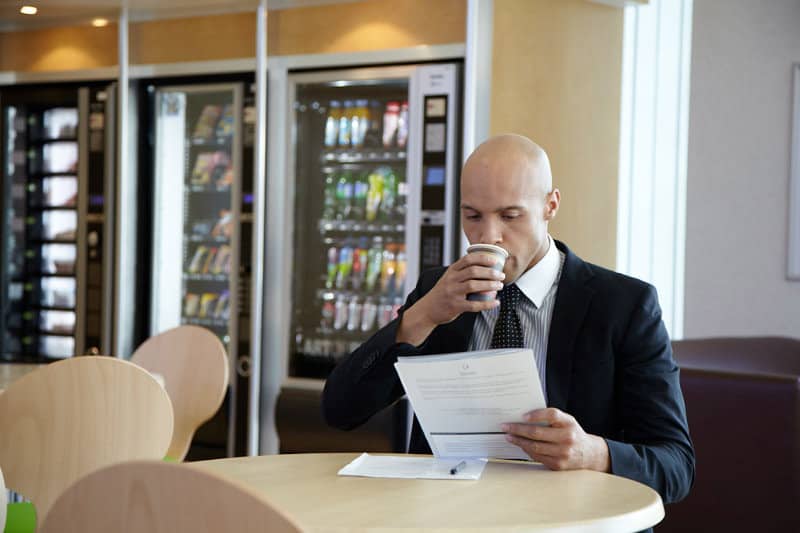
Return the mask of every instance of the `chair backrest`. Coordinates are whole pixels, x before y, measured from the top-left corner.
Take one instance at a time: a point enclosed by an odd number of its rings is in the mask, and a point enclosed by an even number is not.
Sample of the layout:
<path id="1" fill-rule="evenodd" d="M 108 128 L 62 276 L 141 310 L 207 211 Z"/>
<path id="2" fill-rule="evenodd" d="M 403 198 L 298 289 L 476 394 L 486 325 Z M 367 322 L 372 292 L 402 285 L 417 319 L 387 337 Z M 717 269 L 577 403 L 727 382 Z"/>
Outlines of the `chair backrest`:
<path id="1" fill-rule="evenodd" d="M 58 495 L 68 486 L 89 472 L 119 462 L 140 459 L 159 459 L 164 456 L 172 436 L 173 418 L 171 403 L 165 391 L 149 373 L 134 364 L 115 358 L 99 356 L 83 356 L 64 360 L 44 366 L 16 380 L 0 396 L 0 461 L 8 487 L 30 499 L 36 507 L 38 517 L 43 517 Z"/>
<path id="2" fill-rule="evenodd" d="M 765 337 L 745 338 L 713 338 L 672 341 L 675 358 L 680 368 L 681 385 L 685 400 L 690 431 L 696 455 L 697 470 L 694 485 L 685 500 L 668 506 L 665 519 L 656 529 L 661 532 L 708 531 L 800 531 L 800 516 L 797 512 L 797 503 L 800 499 L 800 339 Z"/>
<path id="3" fill-rule="evenodd" d="M 165 331 L 150 338 L 137 348 L 131 358 L 132 362 L 163 377 L 166 390 L 172 401 L 175 419 L 175 426 L 168 454 L 171 459 L 181 460 L 185 457 L 196 429 L 215 414 L 223 401 L 228 386 L 229 374 L 228 358 L 224 346 L 213 332 L 197 326 L 184 325 Z"/>
<path id="4" fill-rule="evenodd" d="M 40 530 L 41 533 L 138 533 L 196 533 L 230 531 L 241 533 L 258 532 L 285 533 L 302 531 L 293 521 L 272 507 L 266 499 L 247 488 L 217 475 L 194 468 L 189 463 L 143 462 L 139 461 L 115 465 L 89 474 L 64 492 L 55 503 Z"/>

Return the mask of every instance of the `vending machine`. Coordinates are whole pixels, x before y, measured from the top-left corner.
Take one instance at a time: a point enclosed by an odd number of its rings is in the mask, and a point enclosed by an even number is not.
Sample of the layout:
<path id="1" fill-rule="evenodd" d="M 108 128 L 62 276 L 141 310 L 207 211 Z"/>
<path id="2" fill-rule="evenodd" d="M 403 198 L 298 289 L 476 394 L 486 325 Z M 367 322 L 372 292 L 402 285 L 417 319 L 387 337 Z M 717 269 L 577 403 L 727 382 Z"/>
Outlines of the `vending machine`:
<path id="1" fill-rule="evenodd" d="M 2 284 L 0 288 L 0 358 L 7 361 L 46 362 L 82 354 L 111 354 L 113 327 L 113 257 L 115 164 L 114 151 L 116 85 L 112 83 L 62 84 L 0 88 L 1 130 L 0 136 L 3 182 L 0 239 L 2 243 Z"/>
<path id="2" fill-rule="evenodd" d="M 287 372 L 277 404 L 276 423 L 281 451 L 404 450 L 405 418 L 402 405 L 374 419 L 366 430 L 346 435 L 326 428 L 320 416 L 320 396 L 324 381 L 335 365 L 377 330 L 394 319 L 422 269 L 448 264 L 456 257 L 458 242 L 457 184 L 460 159 L 460 64 L 449 63 L 290 73 L 288 89 L 291 131 L 287 132 L 289 181 L 294 205 L 293 215 L 287 225 L 293 243 L 286 280 L 291 282 L 291 301 L 286 304 L 284 325 L 290 332 L 288 345 L 283 346 Z M 269 268 L 282 268 L 280 262 L 268 263 Z"/>
<path id="3" fill-rule="evenodd" d="M 184 324 L 201 326 L 215 333 L 225 345 L 229 357 L 231 382 L 224 404 L 214 418 L 198 430 L 188 457 L 194 459 L 243 455 L 246 449 L 248 392 L 251 378 L 249 367 L 249 312 L 253 199 L 252 188 L 254 108 L 252 76 L 246 75 L 218 78 L 141 81 L 141 97 L 147 101 L 148 119 L 143 128 L 146 158 L 152 162 L 142 168 L 143 182 L 149 185 L 140 209 L 151 213 L 149 264 L 143 286 L 149 285 L 147 337 Z"/>

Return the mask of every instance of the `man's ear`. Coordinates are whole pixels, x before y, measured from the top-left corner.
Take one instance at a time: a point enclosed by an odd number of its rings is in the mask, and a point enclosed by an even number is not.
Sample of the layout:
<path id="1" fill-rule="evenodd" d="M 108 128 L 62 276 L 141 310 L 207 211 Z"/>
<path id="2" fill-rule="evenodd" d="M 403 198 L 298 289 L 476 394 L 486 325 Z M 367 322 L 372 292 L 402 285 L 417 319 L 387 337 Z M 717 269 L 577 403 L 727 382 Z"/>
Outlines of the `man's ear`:
<path id="1" fill-rule="evenodd" d="M 545 219 L 549 221 L 553 219 L 556 215 L 560 205 L 560 192 L 556 187 L 546 196 L 545 215 Z"/>

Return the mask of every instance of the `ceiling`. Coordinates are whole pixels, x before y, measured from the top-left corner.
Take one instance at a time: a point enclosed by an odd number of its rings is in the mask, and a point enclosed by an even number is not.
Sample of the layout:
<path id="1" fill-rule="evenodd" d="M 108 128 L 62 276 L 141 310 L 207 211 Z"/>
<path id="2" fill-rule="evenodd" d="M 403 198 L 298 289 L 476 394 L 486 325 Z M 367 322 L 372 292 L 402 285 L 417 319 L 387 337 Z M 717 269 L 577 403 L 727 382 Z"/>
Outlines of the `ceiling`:
<path id="1" fill-rule="evenodd" d="M 117 18 L 122 8 L 127 6 L 130 20 L 138 20 L 206 15 L 225 12 L 254 11 L 259 4 L 259 0 L 23 0 L 0 0 L 0 31 L 8 31 L 30 29 L 40 27 L 88 24 L 94 17 Z M 269 10 L 346 2 L 354 0 L 267 0 L 267 6 Z M 19 14 L 19 8 L 24 5 L 32 5 L 38 8 L 38 12 L 35 16 Z"/>

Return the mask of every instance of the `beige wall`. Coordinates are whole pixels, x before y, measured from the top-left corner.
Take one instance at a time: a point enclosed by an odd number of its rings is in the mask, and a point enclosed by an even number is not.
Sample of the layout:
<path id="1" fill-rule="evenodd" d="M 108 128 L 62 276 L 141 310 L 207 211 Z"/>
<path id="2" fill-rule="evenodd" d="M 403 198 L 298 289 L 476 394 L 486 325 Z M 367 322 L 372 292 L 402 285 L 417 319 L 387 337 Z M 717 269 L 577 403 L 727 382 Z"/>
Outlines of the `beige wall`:
<path id="1" fill-rule="evenodd" d="M 346 52 L 465 42 L 466 0 L 370 0 L 357 2 L 272 11 L 268 15 L 268 54 L 273 55 Z M 132 22 L 129 30 L 131 64 L 151 64 L 232 59 L 255 56 L 256 18 L 254 11 L 187 18 Z M 113 24 L 101 29 L 86 25 L 71 27 L 0 33 L 0 71 L 35 72 L 87 69 L 117 65 L 118 47 L 117 27 Z"/>
<path id="2" fill-rule="evenodd" d="M 268 50 L 270 55 L 281 55 L 359 51 L 399 48 L 426 44 L 430 45 L 465 42 L 466 0 L 372 0 L 366 1 L 274 11 L 268 14 Z"/>
<path id="3" fill-rule="evenodd" d="M 118 56 L 116 25 L 111 24 L 103 28 L 96 28 L 89 26 L 80 26 L 40 29 L 28 31 L 0 32 L 0 71 L 35 72 L 89 69 L 116 66 Z"/>
<path id="4" fill-rule="evenodd" d="M 579 0 L 495 0 L 493 69 L 490 133 L 514 132 L 528 136 L 540 144 L 550 155 L 555 184 L 562 192 L 562 208 L 550 228 L 554 236 L 564 241 L 583 259 L 614 268 L 616 259 L 616 226 L 623 17 L 621 9 Z"/>

